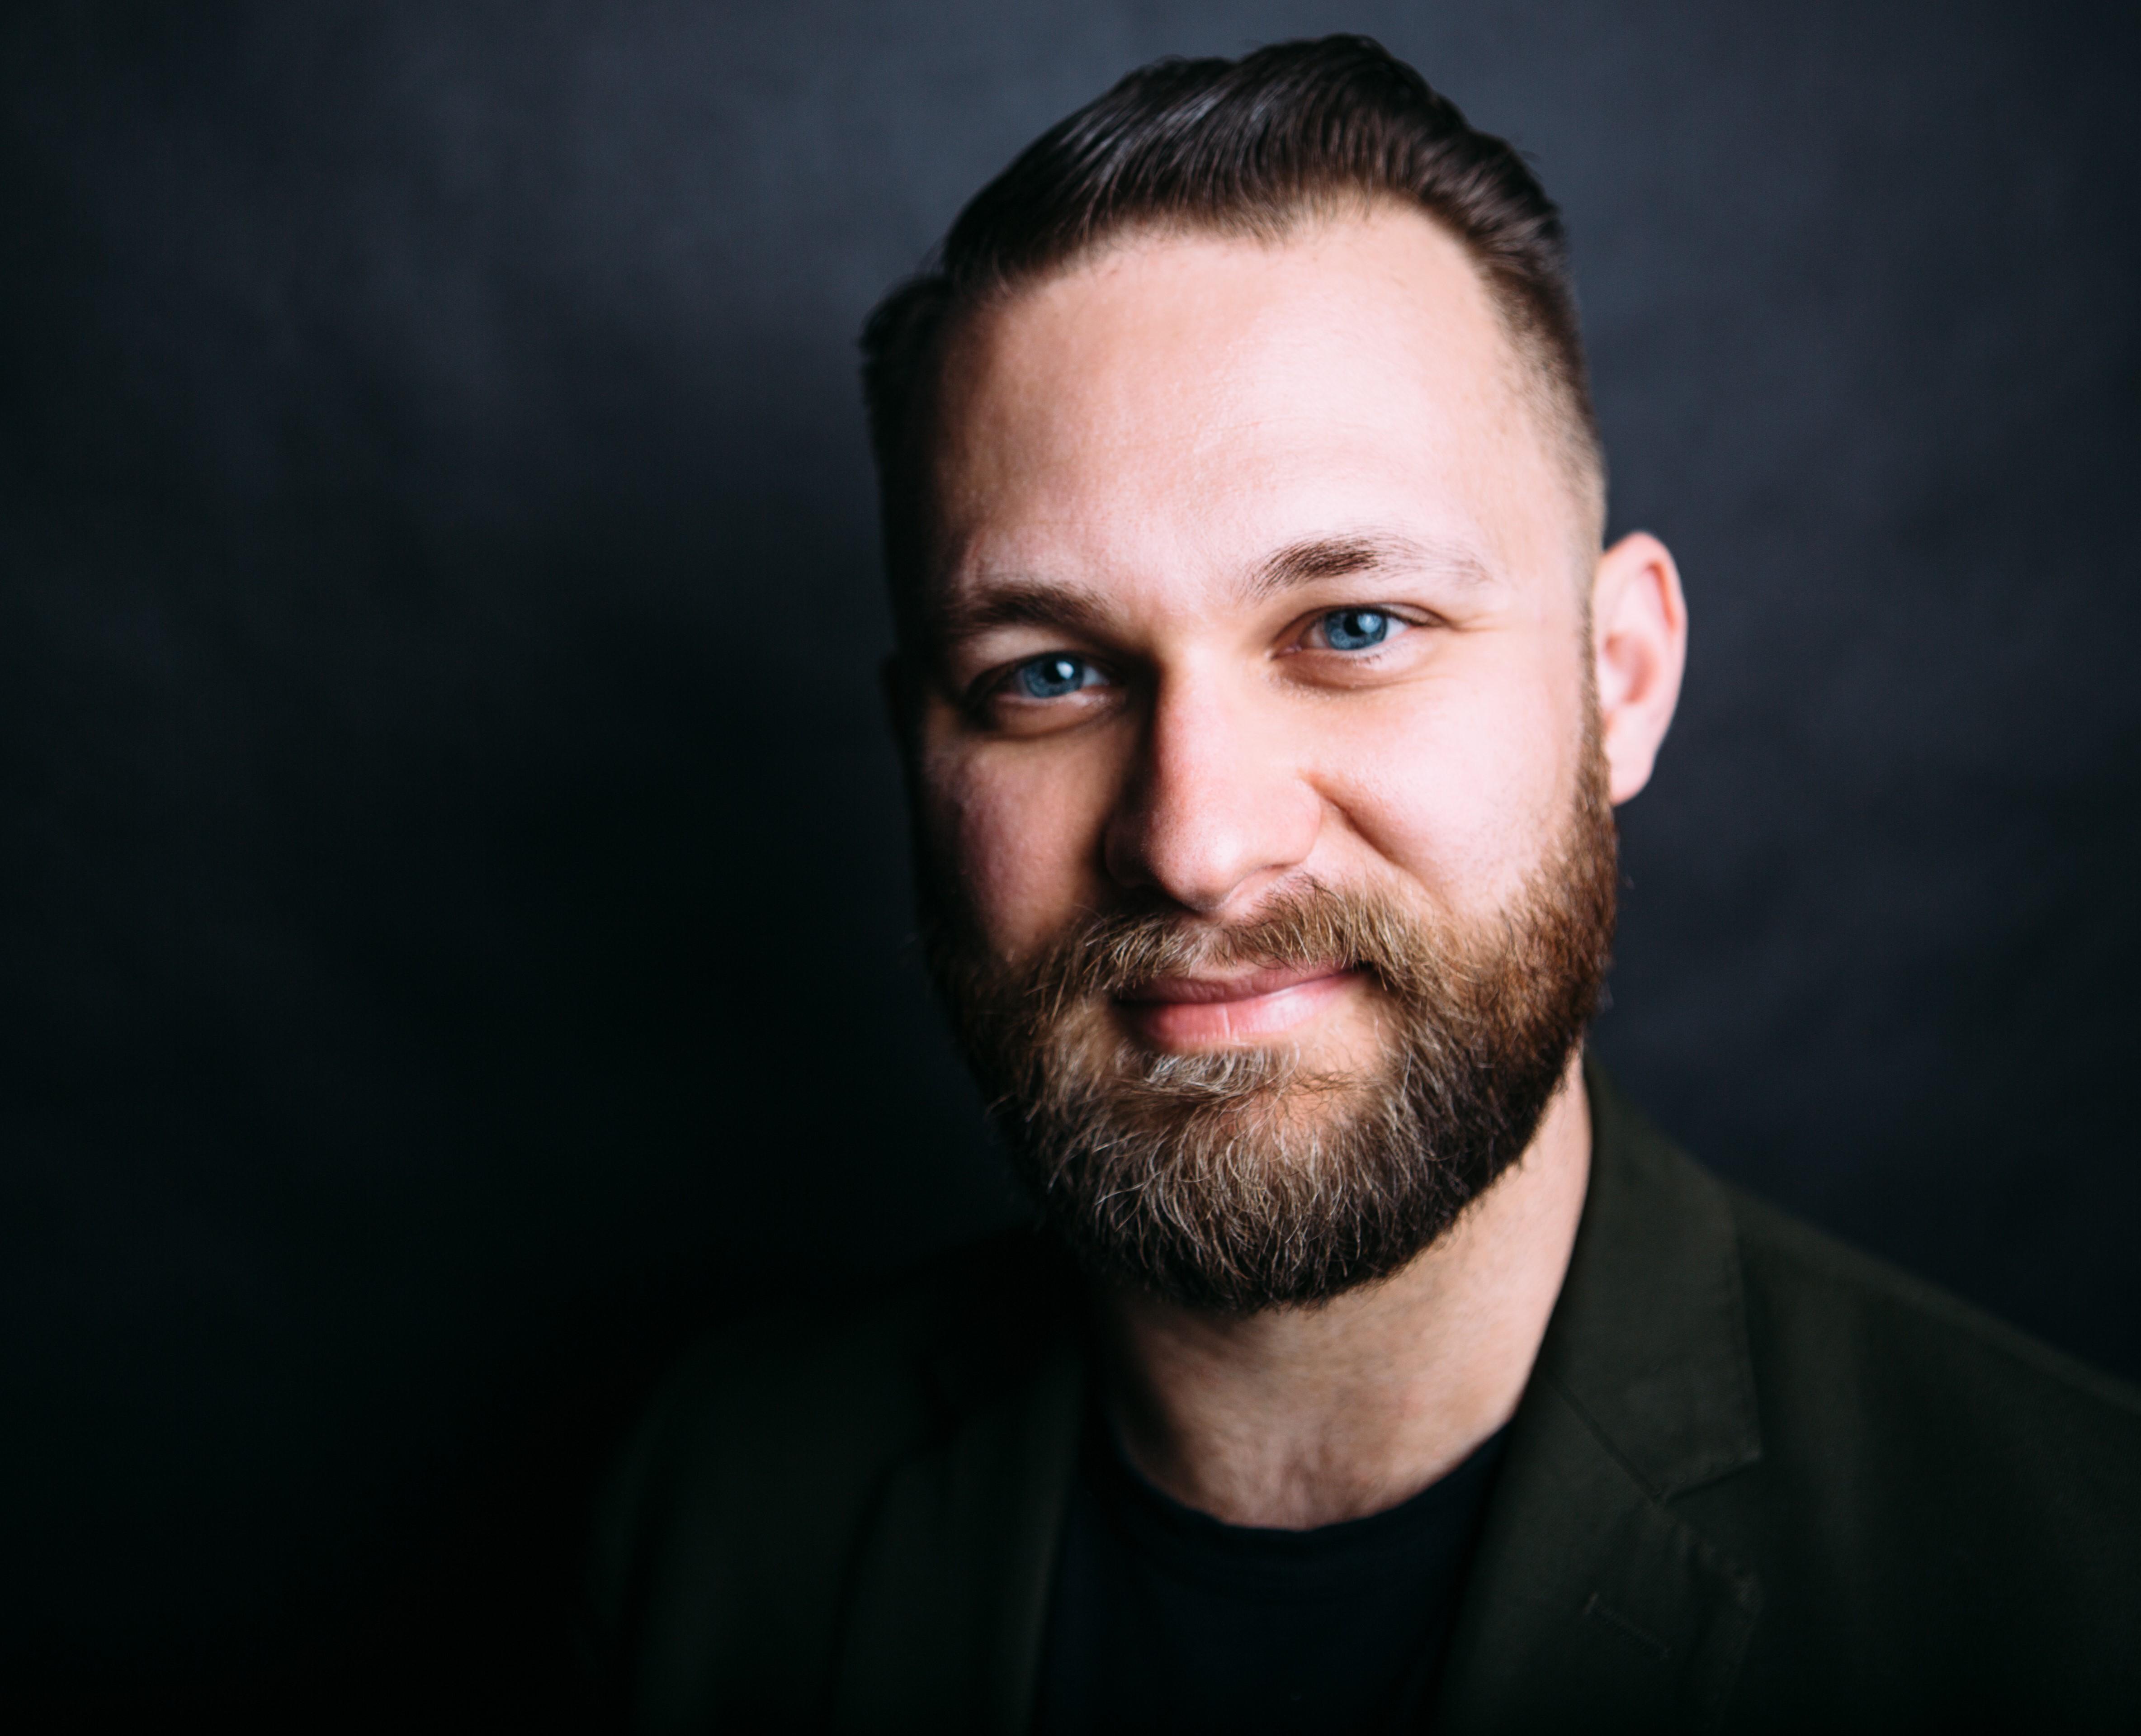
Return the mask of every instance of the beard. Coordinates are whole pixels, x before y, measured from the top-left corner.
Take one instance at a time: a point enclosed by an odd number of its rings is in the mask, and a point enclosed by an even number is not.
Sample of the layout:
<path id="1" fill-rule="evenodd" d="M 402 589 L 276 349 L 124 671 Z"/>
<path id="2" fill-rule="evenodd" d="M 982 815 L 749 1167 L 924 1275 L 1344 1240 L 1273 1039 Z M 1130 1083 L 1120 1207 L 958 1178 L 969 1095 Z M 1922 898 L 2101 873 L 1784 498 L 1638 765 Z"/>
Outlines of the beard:
<path id="1" fill-rule="evenodd" d="M 1095 914 L 1074 922 L 1031 962 L 1008 966 L 987 950 L 966 912 L 941 897 L 945 875 L 926 883 L 922 922 L 933 972 L 1000 1130 L 1047 1222 L 1090 1271 L 1185 1306 L 1239 1317 L 1277 1306 L 1311 1306 L 1395 1272 L 1436 1242 L 1528 1148 L 1598 1004 L 1616 916 L 1617 838 L 1595 730 L 1587 730 L 1576 798 L 1552 847 L 1504 907 L 1471 923 L 1416 915 L 1385 894 L 1302 881 L 1269 898 L 1250 921 L 1227 927 L 1159 909 Z M 1336 966 L 1359 972 L 1376 1001 L 1379 1051 L 1364 1069 L 1320 1071 L 1290 1046 L 1160 1053 L 1132 1041 L 1117 1021 L 1115 1001 L 1158 978 L 1232 969 Z"/>

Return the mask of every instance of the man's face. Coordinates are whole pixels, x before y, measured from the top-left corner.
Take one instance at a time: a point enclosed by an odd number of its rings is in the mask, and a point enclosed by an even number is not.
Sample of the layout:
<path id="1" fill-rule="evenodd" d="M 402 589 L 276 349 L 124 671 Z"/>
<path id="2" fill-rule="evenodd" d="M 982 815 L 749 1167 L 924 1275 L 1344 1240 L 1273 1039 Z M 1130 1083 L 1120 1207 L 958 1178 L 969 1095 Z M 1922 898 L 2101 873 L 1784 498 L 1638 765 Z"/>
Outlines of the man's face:
<path id="1" fill-rule="evenodd" d="M 1404 973 L 1326 907 L 1350 908 L 1445 975 L 1468 978 L 1489 1022 L 1539 961 L 1506 955 L 1572 897 L 1607 902 L 1574 920 L 1610 927 L 1610 830 L 1590 680 L 1595 524 L 1466 254 L 1425 218 L 1398 211 L 1310 224 L 1283 244 L 1181 236 L 1134 240 L 970 317 L 951 342 L 937 409 L 928 666 L 914 668 L 916 800 L 930 898 L 957 931 L 949 985 L 993 1085 L 1017 1095 L 1021 1060 L 974 1024 L 1027 1003 L 1017 1040 L 1091 1086 L 1114 1079 L 1247 1083 L 1246 1106 L 1218 1130 L 1213 1173 L 1322 1161 L 1321 1118 L 1351 1115 L 1420 1058 L 1393 1055 L 1407 1022 Z M 1065 963 L 1110 921 L 1115 966 Z M 1604 932 L 1553 940 L 1599 957 L 1568 966 L 1595 991 Z"/>

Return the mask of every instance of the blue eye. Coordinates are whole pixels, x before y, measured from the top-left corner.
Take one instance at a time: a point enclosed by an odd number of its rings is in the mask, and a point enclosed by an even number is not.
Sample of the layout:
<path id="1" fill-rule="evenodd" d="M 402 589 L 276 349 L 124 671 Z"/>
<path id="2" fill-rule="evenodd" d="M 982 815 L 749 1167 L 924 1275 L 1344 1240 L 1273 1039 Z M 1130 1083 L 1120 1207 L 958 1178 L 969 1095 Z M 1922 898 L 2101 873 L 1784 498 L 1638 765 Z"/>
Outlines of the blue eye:
<path id="1" fill-rule="evenodd" d="M 1078 691 L 1092 683 L 1097 674 L 1084 660 L 1062 653 L 1051 653 L 1021 664 L 1012 674 L 1012 686 L 1021 696 L 1033 699 L 1055 699 Z"/>
<path id="2" fill-rule="evenodd" d="M 1367 608 L 1346 608 L 1329 612 L 1320 622 L 1326 644 L 1336 651 L 1361 651 L 1379 646 L 1390 637 L 1393 623 L 1392 617 L 1381 611 Z"/>

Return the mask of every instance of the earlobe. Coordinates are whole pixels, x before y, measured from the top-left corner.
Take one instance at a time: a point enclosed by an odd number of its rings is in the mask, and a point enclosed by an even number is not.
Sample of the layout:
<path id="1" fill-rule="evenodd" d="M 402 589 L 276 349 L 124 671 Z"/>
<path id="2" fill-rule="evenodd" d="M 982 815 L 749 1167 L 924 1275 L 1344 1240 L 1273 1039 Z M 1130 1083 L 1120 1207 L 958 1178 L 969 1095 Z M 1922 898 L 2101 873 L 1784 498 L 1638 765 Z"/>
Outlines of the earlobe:
<path id="1" fill-rule="evenodd" d="M 1611 799 L 1617 805 L 1634 797 L 1647 783 L 1660 746 L 1669 728 L 1680 693 L 1686 648 L 1687 610 L 1676 566 L 1665 544 L 1647 533 L 1635 532 L 1620 539 L 1600 556 L 1592 592 L 1592 649 L 1602 750 L 1608 770 Z"/>

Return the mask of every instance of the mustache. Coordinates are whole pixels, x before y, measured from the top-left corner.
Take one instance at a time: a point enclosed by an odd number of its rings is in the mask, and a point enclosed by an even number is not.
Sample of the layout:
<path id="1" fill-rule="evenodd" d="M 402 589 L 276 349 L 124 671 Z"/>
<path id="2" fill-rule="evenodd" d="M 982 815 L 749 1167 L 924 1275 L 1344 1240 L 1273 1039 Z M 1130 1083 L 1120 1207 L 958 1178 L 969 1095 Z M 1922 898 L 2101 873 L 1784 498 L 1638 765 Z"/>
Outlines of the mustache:
<path id="1" fill-rule="evenodd" d="M 1051 1023 L 1077 1004 L 1126 995 L 1161 978 L 1216 969 L 1329 967 L 1363 971 L 1400 1000 L 1417 995 L 1430 970 L 1447 978 L 1449 961 L 1422 932 L 1419 922 L 1373 892 L 1336 889 L 1309 879 L 1277 893 L 1247 921 L 1223 925 L 1164 912 L 1091 913 L 1061 933 L 1026 972 L 1026 1014 L 1042 1024 Z"/>
<path id="2" fill-rule="evenodd" d="M 1075 914 L 1017 957 L 997 950 L 951 863 L 918 880 L 918 914 L 931 971 L 998 1127 L 1049 1222 L 1090 1267 L 1188 1306 L 1241 1316 L 1274 1306 L 1310 1306 L 1393 1271 L 1433 1244 L 1525 1149 L 1597 1004 L 1614 924 L 1616 836 L 1594 729 L 1573 810 L 1518 889 L 1476 914 L 1447 907 L 1416 884 L 1372 873 L 1340 888 L 1297 872 L 1241 921 L 1223 922 L 1144 893 Z M 1337 1071 L 1320 1068 L 1321 1051 L 1282 1042 L 1176 1052 L 1147 1050 L 1120 1028 L 1109 1004 L 1168 977 L 1322 968 L 1352 971 L 1374 991 L 1375 1044 Z"/>

